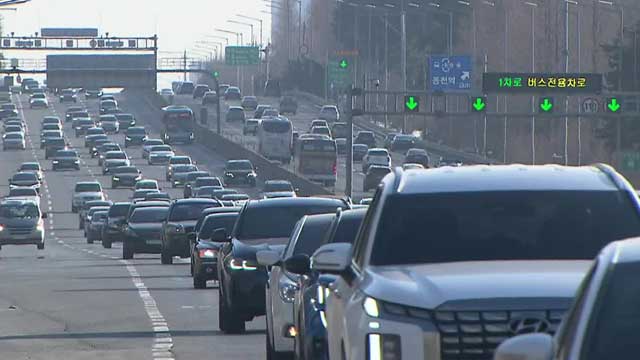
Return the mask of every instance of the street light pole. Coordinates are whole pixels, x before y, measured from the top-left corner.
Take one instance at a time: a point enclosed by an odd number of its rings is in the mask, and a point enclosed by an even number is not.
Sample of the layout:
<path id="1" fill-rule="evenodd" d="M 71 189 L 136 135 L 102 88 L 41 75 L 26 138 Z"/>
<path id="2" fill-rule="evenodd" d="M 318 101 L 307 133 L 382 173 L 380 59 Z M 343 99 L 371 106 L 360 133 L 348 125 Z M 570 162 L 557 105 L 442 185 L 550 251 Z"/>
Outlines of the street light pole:
<path id="1" fill-rule="evenodd" d="M 240 14 L 238 14 L 235 16 L 242 18 L 259 22 L 260 27 L 259 28 L 259 45 L 262 46 L 263 44 L 263 20 L 258 18 L 251 17 Z"/>
<path id="2" fill-rule="evenodd" d="M 401 0 L 400 7 L 401 5 L 401 82 L 403 93 L 407 93 L 407 54 L 406 21 L 406 17 L 405 0 Z M 406 116 L 403 111 L 402 133 L 406 133 L 407 124 L 407 120 Z"/>
<path id="3" fill-rule="evenodd" d="M 529 2 L 524 2 L 531 7 L 531 69 L 532 73 L 535 73 L 535 11 L 538 5 L 537 3 Z M 531 122 L 531 139 L 532 165 L 535 165 L 536 161 L 535 138 L 536 130 L 535 125 L 536 115 L 532 115 Z M 531 108 L 532 114 L 536 113 L 535 112 L 535 96 L 532 95 L 530 100 L 531 102 Z"/>
<path id="4" fill-rule="evenodd" d="M 254 37 L 253 24 L 250 23 L 233 20 L 229 20 L 227 21 L 231 23 L 238 24 L 248 26 L 250 27 L 251 43 L 254 44 L 255 42 Z"/>

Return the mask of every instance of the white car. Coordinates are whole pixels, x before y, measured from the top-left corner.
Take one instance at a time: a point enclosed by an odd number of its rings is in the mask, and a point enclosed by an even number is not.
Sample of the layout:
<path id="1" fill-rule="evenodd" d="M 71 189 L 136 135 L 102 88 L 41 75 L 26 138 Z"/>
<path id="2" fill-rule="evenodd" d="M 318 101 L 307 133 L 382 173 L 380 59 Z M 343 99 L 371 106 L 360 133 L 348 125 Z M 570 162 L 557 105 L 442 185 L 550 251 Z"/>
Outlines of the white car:
<path id="1" fill-rule="evenodd" d="M 175 154 L 175 153 L 170 145 L 157 145 L 150 147 L 148 157 L 148 165 L 164 165 L 168 164 L 170 160 Z"/>
<path id="2" fill-rule="evenodd" d="M 39 206 L 40 202 L 40 196 L 36 189 L 32 187 L 15 187 L 10 189 L 9 193 L 6 198 L 14 198 L 27 199 L 36 202 Z"/>
<path id="3" fill-rule="evenodd" d="M 100 182 L 96 181 L 92 181 L 88 182 L 78 182 L 76 183 L 72 197 L 72 212 L 77 213 L 80 208 L 88 201 L 97 200 L 105 200 L 106 198 L 102 190 Z"/>
<path id="4" fill-rule="evenodd" d="M 151 148 L 153 146 L 160 145 L 164 145 L 164 141 L 160 139 L 150 139 L 148 138 L 143 141 L 142 146 L 142 157 L 143 159 L 147 159 Z"/>
<path id="5" fill-rule="evenodd" d="M 160 189 L 157 180 L 151 179 L 143 179 L 138 181 L 137 181 L 134 187 L 134 190 L 142 190 L 144 189 L 155 190 L 159 191 Z"/>
<path id="6" fill-rule="evenodd" d="M 26 144 L 25 140 L 24 133 L 20 132 L 10 132 L 3 135 L 2 140 L 3 138 L 3 150 L 12 149 L 26 150 Z"/>
<path id="7" fill-rule="evenodd" d="M 362 161 L 362 170 L 365 174 L 371 165 L 376 165 L 388 167 L 391 167 L 391 158 L 387 149 L 381 148 L 373 148 L 368 150 Z"/>
<path id="8" fill-rule="evenodd" d="M 299 275 L 293 274 L 285 270 L 282 259 L 288 259 L 294 256 L 301 255 L 310 256 L 309 250 L 313 251 L 321 244 L 335 217 L 335 213 L 304 216 L 300 219 L 291 233 L 288 245 L 282 250 L 272 247 L 268 250 L 258 251 L 256 257 L 259 264 L 270 268 L 268 283 L 266 287 L 267 358 L 276 359 L 292 353 L 294 349 L 294 339 L 290 331 L 293 326 L 293 304 L 298 287 Z"/>
<path id="9" fill-rule="evenodd" d="M 329 122 L 335 122 L 339 121 L 340 118 L 338 108 L 334 105 L 324 105 L 321 109 L 318 116 L 319 119 L 327 120 Z"/>

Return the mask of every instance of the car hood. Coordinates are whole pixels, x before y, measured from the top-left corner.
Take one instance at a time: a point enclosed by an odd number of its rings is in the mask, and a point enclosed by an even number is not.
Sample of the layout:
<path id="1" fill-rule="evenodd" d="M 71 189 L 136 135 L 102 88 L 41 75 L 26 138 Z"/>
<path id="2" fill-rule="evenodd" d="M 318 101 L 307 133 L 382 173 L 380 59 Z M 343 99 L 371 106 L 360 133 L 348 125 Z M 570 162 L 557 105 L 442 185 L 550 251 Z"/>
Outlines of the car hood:
<path id="1" fill-rule="evenodd" d="M 153 151 L 155 152 L 151 152 L 150 155 L 152 157 L 158 156 L 163 157 L 167 157 L 174 156 L 174 154 L 173 152 L 165 151 Z"/>
<path id="2" fill-rule="evenodd" d="M 1 223 L 6 226 L 13 227 L 31 227 L 35 226 L 38 222 L 38 219 L 31 219 L 11 218 L 0 218 L 0 223 Z"/>
<path id="3" fill-rule="evenodd" d="M 267 192 L 263 193 L 263 196 L 267 198 L 282 197 L 294 197 L 296 196 L 295 192 L 291 191 L 276 191 L 272 192 Z"/>
<path id="4" fill-rule="evenodd" d="M 97 197 L 99 197 L 103 194 L 100 192 L 81 192 L 83 193 L 78 193 L 74 194 L 74 197 L 77 198 Z"/>
<path id="5" fill-rule="evenodd" d="M 262 239 L 253 239 L 245 242 L 235 239 L 232 240 L 233 244 L 233 257 L 242 259 L 256 261 L 256 253 L 261 250 L 271 250 L 281 252 L 283 246 L 288 242 L 288 238 L 264 238 Z"/>
<path id="6" fill-rule="evenodd" d="M 107 167 L 118 166 L 122 165 L 126 166 L 129 162 L 125 160 L 121 159 L 108 159 L 104 160 L 104 166 Z"/>
<path id="7" fill-rule="evenodd" d="M 447 302 L 455 301 L 474 300 L 474 304 L 487 303 L 501 299 L 512 299 L 514 303 L 519 299 L 554 299 L 569 303 L 592 261 L 577 261 L 501 261 L 467 262 L 394 266 L 372 266 L 367 268 L 364 273 L 363 291 L 370 296 L 384 301 L 429 309 L 434 309 Z"/>

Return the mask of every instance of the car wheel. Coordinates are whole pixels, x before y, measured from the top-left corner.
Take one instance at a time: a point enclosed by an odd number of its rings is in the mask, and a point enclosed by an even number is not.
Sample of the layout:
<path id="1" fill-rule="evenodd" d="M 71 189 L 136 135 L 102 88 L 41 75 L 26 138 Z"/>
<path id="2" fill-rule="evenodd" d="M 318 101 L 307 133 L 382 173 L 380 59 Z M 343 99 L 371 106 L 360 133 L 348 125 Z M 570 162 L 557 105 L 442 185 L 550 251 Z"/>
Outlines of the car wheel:
<path id="1" fill-rule="evenodd" d="M 200 276 L 196 274 L 196 275 L 193 276 L 193 285 L 195 289 L 206 289 L 207 285 L 206 283 L 206 279 L 205 279 Z"/>
<path id="2" fill-rule="evenodd" d="M 169 254 L 163 249 L 162 248 L 161 255 L 161 264 L 166 265 L 174 264 L 173 263 L 173 257 Z"/>
<path id="3" fill-rule="evenodd" d="M 123 242 L 123 259 L 127 260 L 128 259 L 133 259 L 134 255 L 134 250 L 131 245 L 130 243 L 125 240 Z"/>
<path id="4" fill-rule="evenodd" d="M 241 333 L 245 331 L 245 322 L 241 320 L 237 319 L 236 315 L 232 308 L 228 308 L 221 291 L 222 286 L 220 283 L 218 294 L 219 292 L 219 326 L 220 330 L 226 333 L 231 334 L 236 334 Z"/>
<path id="5" fill-rule="evenodd" d="M 78 212 L 77 207 L 76 207 L 72 205 L 71 207 L 72 213 L 76 213 Z"/>
<path id="6" fill-rule="evenodd" d="M 44 241 L 42 242 L 37 244 L 37 249 L 39 250 L 43 250 L 45 248 L 45 244 Z"/>
<path id="7" fill-rule="evenodd" d="M 106 236 L 103 236 L 102 243 L 103 248 L 108 249 L 112 248 L 112 243 L 110 239 Z M 124 246 L 123 247 L 124 249 Z"/>
<path id="8" fill-rule="evenodd" d="M 87 242 L 88 244 L 92 244 L 94 243 L 93 238 L 89 237 L 87 237 Z"/>

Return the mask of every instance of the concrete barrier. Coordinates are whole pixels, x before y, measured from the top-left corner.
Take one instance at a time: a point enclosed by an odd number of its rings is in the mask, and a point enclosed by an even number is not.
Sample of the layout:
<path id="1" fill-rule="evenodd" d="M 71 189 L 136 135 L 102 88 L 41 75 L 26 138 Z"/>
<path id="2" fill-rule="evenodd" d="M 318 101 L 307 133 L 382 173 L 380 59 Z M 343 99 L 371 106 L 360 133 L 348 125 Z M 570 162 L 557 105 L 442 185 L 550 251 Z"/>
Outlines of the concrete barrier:
<path id="1" fill-rule="evenodd" d="M 262 179 L 269 179 L 288 180 L 293 184 L 294 188 L 298 189 L 298 194 L 302 196 L 325 195 L 333 195 L 333 193 L 319 185 L 301 177 L 281 167 L 275 163 L 271 163 L 269 160 L 237 143 L 230 140 L 203 126 L 196 122 L 195 133 L 195 141 L 225 158 L 230 159 L 249 159 L 257 168 L 258 175 Z M 159 107 L 163 107 L 168 105 L 164 98 L 158 95 L 151 98 L 151 102 Z"/>

